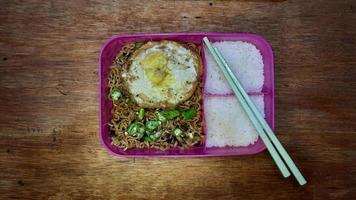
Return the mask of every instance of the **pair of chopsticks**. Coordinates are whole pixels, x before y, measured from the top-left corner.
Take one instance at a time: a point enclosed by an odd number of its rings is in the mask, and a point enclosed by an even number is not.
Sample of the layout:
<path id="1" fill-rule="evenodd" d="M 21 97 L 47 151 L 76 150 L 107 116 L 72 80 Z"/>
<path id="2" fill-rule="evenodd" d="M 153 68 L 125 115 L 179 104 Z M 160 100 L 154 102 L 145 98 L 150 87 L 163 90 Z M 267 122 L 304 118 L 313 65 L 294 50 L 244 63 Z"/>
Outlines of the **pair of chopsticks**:
<path id="1" fill-rule="evenodd" d="M 223 57 L 217 48 L 212 46 L 210 42 L 206 36 L 202 39 L 213 56 L 224 75 L 227 81 L 231 87 L 238 99 L 249 118 L 257 130 L 260 137 L 266 146 L 271 155 L 278 167 L 284 177 L 289 177 L 291 171 L 297 180 L 300 185 L 307 184 L 305 179 L 293 161 L 275 135 L 265 120 L 261 115 L 243 88 L 241 84 L 233 73 Z M 290 170 L 286 167 L 285 162 Z M 282 161 L 281 157 L 283 158 L 284 162 Z"/>

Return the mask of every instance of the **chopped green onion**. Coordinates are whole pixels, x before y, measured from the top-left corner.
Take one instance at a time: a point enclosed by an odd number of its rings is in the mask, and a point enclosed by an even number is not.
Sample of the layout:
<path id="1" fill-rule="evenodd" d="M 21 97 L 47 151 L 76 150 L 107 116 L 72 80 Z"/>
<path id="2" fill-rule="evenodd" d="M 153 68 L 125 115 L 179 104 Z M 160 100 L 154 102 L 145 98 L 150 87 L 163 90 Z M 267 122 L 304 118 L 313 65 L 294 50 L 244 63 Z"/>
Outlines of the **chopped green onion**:
<path id="1" fill-rule="evenodd" d="M 192 109 L 192 108 L 189 109 L 184 111 L 183 114 L 183 120 L 189 120 L 194 118 L 196 114 L 196 110 Z"/>
<path id="2" fill-rule="evenodd" d="M 140 108 L 138 115 L 138 119 L 141 120 L 143 120 L 145 115 L 145 111 L 144 108 Z"/>
<path id="3" fill-rule="evenodd" d="M 116 88 L 112 88 L 110 92 L 111 99 L 114 101 L 118 101 L 118 99 L 122 97 L 122 94 L 120 90 Z"/>
<path id="4" fill-rule="evenodd" d="M 176 137 L 180 137 L 182 135 L 183 131 L 181 129 L 177 128 L 175 129 L 174 130 L 174 134 Z"/>
<path id="5" fill-rule="evenodd" d="M 160 122 L 158 121 L 147 121 L 145 125 L 148 130 L 153 130 L 157 128 L 160 124 Z"/>

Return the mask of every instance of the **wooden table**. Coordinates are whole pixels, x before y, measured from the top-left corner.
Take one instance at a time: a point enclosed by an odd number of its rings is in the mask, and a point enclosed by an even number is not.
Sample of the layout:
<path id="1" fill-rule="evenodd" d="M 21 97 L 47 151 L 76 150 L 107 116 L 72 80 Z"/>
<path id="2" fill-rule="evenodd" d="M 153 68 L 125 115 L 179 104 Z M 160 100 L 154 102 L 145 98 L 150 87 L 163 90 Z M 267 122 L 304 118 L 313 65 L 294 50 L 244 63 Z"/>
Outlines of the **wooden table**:
<path id="1" fill-rule="evenodd" d="M 150 2 L 101 0 L 47 1 L 9 1 L 1 0 L 0 5 L 0 199 L 116 199 L 309 199 L 351 199 L 356 196 L 356 15 L 356 2 L 351 0 L 339 1 L 312 1 L 307 0 L 291 1 L 154 1 Z M 300 187 L 292 177 L 284 180 L 267 151 L 254 156 L 181 159 L 133 159 L 113 157 L 104 150 L 98 136 L 98 53 L 104 42 L 113 35 L 125 33 L 196 32 L 208 31 L 237 32 L 255 32 L 264 36 L 273 46 L 275 57 L 276 103 L 276 133 L 309 182 L 305 187 Z"/>

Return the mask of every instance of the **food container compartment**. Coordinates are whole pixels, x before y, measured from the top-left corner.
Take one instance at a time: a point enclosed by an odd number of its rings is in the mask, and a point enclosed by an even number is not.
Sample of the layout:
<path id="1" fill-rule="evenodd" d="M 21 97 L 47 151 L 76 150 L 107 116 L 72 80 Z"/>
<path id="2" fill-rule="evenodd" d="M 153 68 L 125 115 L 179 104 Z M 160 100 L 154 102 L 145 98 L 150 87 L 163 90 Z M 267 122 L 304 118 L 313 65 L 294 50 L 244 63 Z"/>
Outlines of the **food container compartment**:
<path id="1" fill-rule="evenodd" d="M 111 141 L 108 124 L 111 118 L 111 112 L 112 104 L 108 97 L 109 93 L 108 80 L 109 68 L 117 54 L 123 45 L 133 42 L 143 42 L 151 40 L 172 40 L 182 42 L 194 43 L 202 47 L 203 43 L 202 38 L 207 36 L 211 42 L 220 41 L 244 41 L 254 44 L 259 49 L 263 59 L 264 69 L 264 85 L 261 93 L 254 93 L 249 95 L 255 95 L 264 94 L 265 118 L 273 130 L 274 128 L 274 71 L 273 55 L 271 47 L 265 39 L 258 35 L 250 33 L 166 33 L 162 34 L 158 34 L 142 34 L 122 35 L 114 36 L 105 43 L 101 50 L 99 58 L 99 132 L 103 145 L 111 154 L 127 157 L 197 157 L 220 156 L 226 156 L 249 155 L 258 153 L 264 150 L 265 146 L 259 137 L 255 144 L 244 147 L 217 147 L 207 148 L 204 144 L 198 147 L 194 147 L 187 149 L 173 148 L 163 151 L 158 149 L 146 148 L 142 149 L 138 148 L 131 149 L 124 151 L 116 146 L 111 145 Z M 203 68 L 205 68 L 204 51 L 203 47 L 202 52 Z M 206 80 L 203 73 L 203 82 Z"/>

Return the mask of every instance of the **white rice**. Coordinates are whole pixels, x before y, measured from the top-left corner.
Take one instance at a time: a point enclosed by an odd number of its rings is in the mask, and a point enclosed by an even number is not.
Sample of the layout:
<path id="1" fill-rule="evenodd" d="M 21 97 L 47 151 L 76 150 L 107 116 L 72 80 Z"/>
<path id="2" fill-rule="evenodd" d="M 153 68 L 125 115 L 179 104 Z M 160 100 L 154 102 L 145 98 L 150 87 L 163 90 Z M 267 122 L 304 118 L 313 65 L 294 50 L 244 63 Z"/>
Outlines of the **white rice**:
<path id="1" fill-rule="evenodd" d="M 264 81 L 263 68 L 263 62 L 262 57 L 260 52 L 253 44 L 245 42 L 237 41 L 226 41 L 222 42 L 217 42 L 213 43 L 213 46 L 217 47 L 220 51 L 229 65 L 231 69 L 240 81 L 247 92 L 261 92 L 263 85 Z M 207 64 L 207 76 L 205 88 L 205 92 L 211 94 L 222 94 L 233 93 L 226 81 L 223 75 L 209 51 L 205 48 L 205 57 Z"/>
<path id="2" fill-rule="evenodd" d="M 245 113 L 245 112 L 235 96 L 206 96 L 204 100 L 204 109 L 207 132 L 206 146 L 209 147 L 240 146 L 247 146 L 256 142 L 258 138 L 258 134 L 255 128 Z M 264 117 L 264 95 L 253 95 L 255 96 L 250 96 L 253 102 Z"/>

